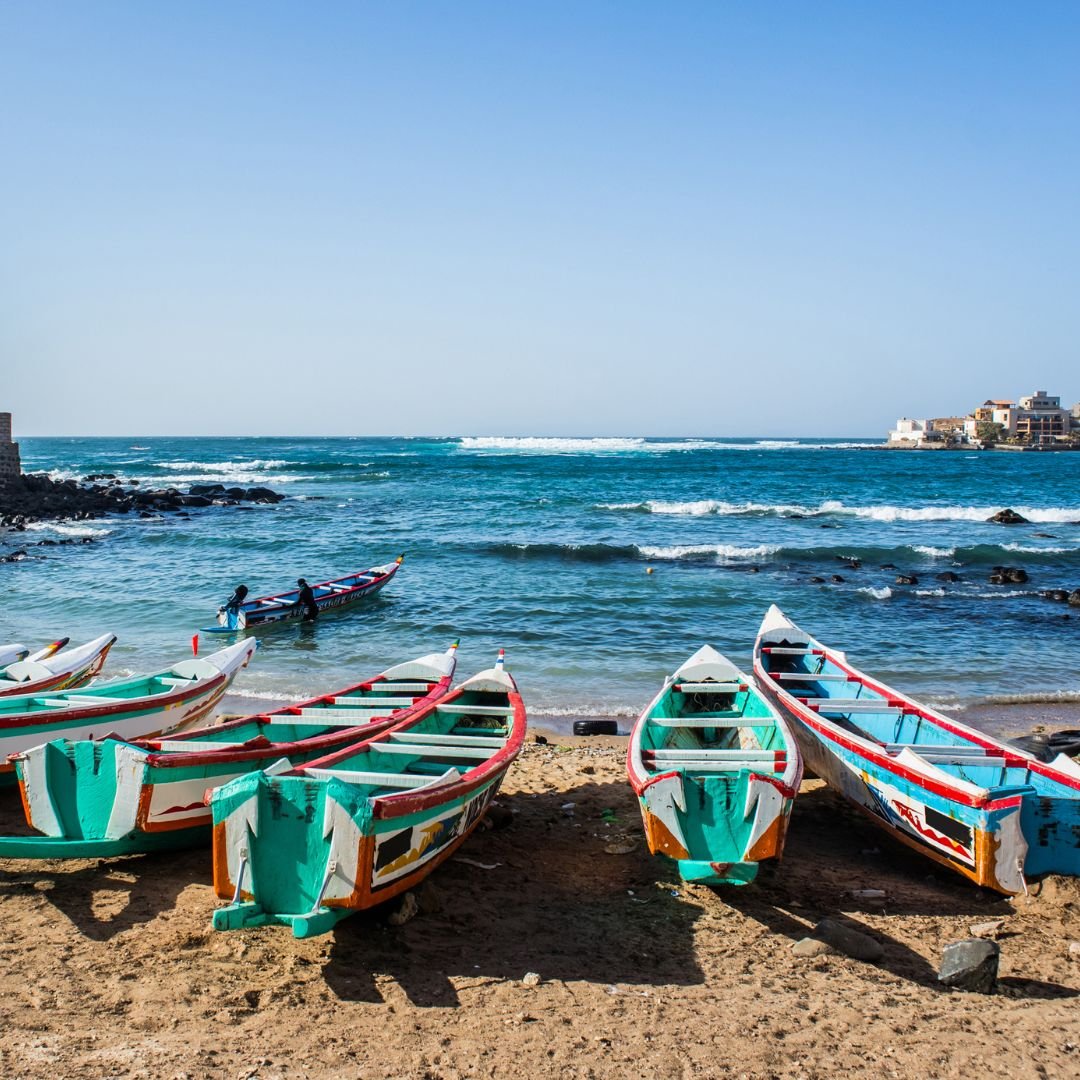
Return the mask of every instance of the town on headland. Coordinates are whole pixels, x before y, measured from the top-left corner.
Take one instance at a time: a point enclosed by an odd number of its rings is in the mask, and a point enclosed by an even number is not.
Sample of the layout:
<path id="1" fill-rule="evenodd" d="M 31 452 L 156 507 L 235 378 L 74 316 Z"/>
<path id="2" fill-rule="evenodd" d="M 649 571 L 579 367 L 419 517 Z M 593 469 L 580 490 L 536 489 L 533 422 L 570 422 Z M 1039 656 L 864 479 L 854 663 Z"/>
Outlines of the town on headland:
<path id="1" fill-rule="evenodd" d="M 1042 389 L 1021 398 L 1016 401 L 990 398 L 967 415 L 924 419 L 900 418 L 893 430 L 889 431 L 885 447 L 891 449 L 991 449 L 1017 451 L 1080 450 L 1080 402 L 1067 409 L 1062 407 L 1060 396 L 1050 396 Z"/>

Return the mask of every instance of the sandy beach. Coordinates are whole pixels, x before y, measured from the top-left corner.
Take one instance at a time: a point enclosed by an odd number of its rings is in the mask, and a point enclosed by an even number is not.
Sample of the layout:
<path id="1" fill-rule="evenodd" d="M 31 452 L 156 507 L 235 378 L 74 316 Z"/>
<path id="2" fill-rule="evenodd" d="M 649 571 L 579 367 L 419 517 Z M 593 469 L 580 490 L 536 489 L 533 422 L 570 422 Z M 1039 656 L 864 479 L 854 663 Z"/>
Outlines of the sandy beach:
<path id="1" fill-rule="evenodd" d="M 645 849 L 636 803 L 625 779 L 622 738 L 577 739 L 549 733 L 546 745 L 531 741 L 509 775 L 499 804 L 512 812 L 507 823 L 482 829 L 419 890 L 420 913 L 400 927 L 388 921 L 397 904 L 343 921 L 331 936 L 297 942 L 283 929 L 214 933 L 208 851 L 62 863 L 7 862 L 0 871 L 0 907 L 5 921 L 2 1073 L 10 1077 L 499 1077 L 714 1076 L 814 1078 L 846 1070 L 901 1077 L 933 1076 L 1072 1077 L 1080 1068 L 1080 958 L 1068 949 L 1080 936 L 1080 881 L 1050 878 L 1029 897 L 1010 901 L 976 888 L 886 838 L 815 781 L 806 782 L 794 813 L 786 860 L 741 891 L 687 887 Z M 969 926 L 1000 918 L 1000 993 L 991 997 L 940 989 L 935 972 L 944 945 L 969 935 Z M 838 954 L 801 959 L 790 948 L 827 914 L 865 931 L 884 945 L 883 961 L 872 966 Z M 0 807 L 5 831 L 25 831 L 16 792 L 4 791 Z M 864 889 L 884 890 L 882 899 L 859 899 Z"/>

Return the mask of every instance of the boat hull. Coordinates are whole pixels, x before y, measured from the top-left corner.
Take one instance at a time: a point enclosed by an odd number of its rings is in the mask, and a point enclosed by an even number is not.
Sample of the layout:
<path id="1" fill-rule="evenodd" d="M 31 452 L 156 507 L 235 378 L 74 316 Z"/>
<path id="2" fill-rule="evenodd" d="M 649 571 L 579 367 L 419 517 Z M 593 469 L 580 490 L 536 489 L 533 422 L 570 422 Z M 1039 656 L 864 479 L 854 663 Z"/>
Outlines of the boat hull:
<path id="1" fill-rule="evenodd" d="M 808 768 L 897 840 L 978 884 L 1011 896 L 1026 891 L 1028 879 L 1051 872 L 1080 875 L 1080 768 L 1064 756 L 1049 764 L 935 711 L 853 668 L 844 654 L 820 644 L 773 607 L 767 615 L 755 646 L 754 668 L 760 687 L 789 716 Z M 780 681 L 789 679 L 801 692 L 792 694 Z"/>

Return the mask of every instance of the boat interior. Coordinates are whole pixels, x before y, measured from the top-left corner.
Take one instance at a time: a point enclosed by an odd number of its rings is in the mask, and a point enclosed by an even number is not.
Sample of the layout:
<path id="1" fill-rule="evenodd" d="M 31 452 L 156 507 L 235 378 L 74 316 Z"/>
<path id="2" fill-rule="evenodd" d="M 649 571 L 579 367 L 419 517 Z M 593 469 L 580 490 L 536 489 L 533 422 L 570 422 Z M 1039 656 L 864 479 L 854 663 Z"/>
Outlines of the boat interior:
<path id="1" fill-rule="evenodd" d="M 303 777 L 310 779 L 335 779 L 363 788 L 366 796 L 381 797 L 450 783 L 489 760 L 504 747 L 511 731 L 515 709 L 508 693 L 484 690 L 462 690 L 439 703 L 416 722 L 400 730 L 391 730 L 368 743 L 350 747 L 312 763 L 301 770 Z"/>
<path id="2" fill-rule="evenodd" d="M 346 693 L 331 695 L 297 706 L 292 706 L 273 712 L 197 729 L 166 740 L 150 740 L 153 748 L 171 752 L 200 751 L 219 749 L 257 748 L 260 742 L 266 745 L 296 742 L 340 730 L 352 729 L 390 716 L 395 712 L 409 707 L 433 690 L 437 682 L 412 679 L 368 682 Z"/>
<path id="3" fill-rule="evenodd" d="M 642 763 L 652 772 L 688 771 L 699 773 L 737 773 L 744 770 L 781 775 L 787 766 L 785 739 L 768 706 L 745 682 L 728 681 L 682 682 L 676 680 L 654 705 L 641 732 Z"/>
<path id="4" fill-rule="evenodd" d="M 886 697 L 866 685 L 860 676 L 849 673 L 831 661 L 821 647 L 787 641 L 761 648 L 763 665 L 779 686 L 830 723 L 875 743 L 891 757 L 910 751 L 935 768 L 951 776 L 986 789 L 1032 788 L 1041 793 L 1079 793 L 1029 768 L 1019 751 L 1000 743 L 990 749 L 959 732 L 947 729 L 908 699 Z"/>

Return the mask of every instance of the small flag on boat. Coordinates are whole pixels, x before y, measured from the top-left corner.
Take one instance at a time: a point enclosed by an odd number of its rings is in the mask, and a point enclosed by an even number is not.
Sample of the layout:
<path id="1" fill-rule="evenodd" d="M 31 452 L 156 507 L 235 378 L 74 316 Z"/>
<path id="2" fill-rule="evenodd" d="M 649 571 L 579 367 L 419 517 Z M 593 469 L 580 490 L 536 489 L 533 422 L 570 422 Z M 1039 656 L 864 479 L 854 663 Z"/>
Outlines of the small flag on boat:
<path id="1" fill-rule="evenodd" d="M 198 653 L 199 634 L 195 633 L 192 638 L 192 647 L 193 655 L 197 657 Z"/>
<path id="2" fill-rule="evenodd" d="M 496 668 L 501 670 L 504 666 L 505 662 L 505 649 L 499 648 L 496 664 Z"/>

